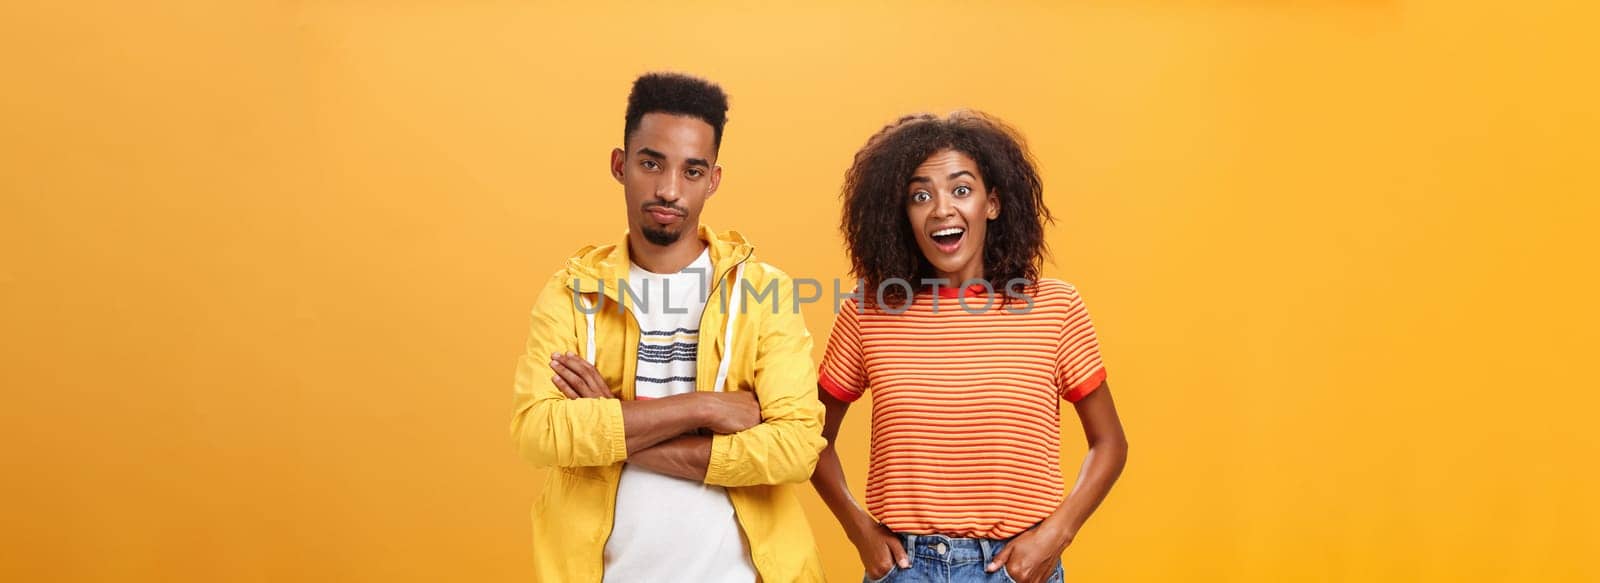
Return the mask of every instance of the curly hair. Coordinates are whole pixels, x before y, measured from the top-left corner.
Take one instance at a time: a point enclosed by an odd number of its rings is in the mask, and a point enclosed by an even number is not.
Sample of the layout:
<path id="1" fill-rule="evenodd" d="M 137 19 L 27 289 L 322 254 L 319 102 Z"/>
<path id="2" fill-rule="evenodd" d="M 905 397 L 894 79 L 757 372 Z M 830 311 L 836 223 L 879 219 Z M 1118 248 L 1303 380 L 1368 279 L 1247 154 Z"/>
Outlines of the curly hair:
<path id="1" fill-rule="evenodd" d="M 712 126 L 714 133 L 714 149 L 719 151 L 728 108 L 728 98 L 719 85 L 697 77 L 677 73 L 653 72 L 642 75 L 635 80 L 629 96 L 625 117 L 624 145 L 639 126 L 644 115 L 648 113 L 663 113 L 693 117 L 701 120 Z"/>
<path id="2" fill-rule="evenodd" d="M 989 222 L 983 252 L 984 278 L 997 288 L 1017 278 L 1036 282 L 1047 252 L 1043 228 L 1055 220 L 1044 203 L 1042 181 L 1020 133 L 996 118 L 978 111 L 957 111 L 942 119 L 932 114 L 907 115 L 882 128 L 857 152 L 842 187 L 843 213 L 840 226 L 847 243 L 853 275 L 864 283 L 863 298 L 870 304 L 880 289 L 886 299 L 905 300 L 903 288 L 883 283 L 898 278 L 916 285 L 923 278 L 936 277 L 931 264 L 920 250 L 905 209 L 908 202 L 906 189 L 917 167 L 935 153 L 948 149 L 962 152 L 976 162 L 987 190 L 1000 198 L 1000 216 Z"/>

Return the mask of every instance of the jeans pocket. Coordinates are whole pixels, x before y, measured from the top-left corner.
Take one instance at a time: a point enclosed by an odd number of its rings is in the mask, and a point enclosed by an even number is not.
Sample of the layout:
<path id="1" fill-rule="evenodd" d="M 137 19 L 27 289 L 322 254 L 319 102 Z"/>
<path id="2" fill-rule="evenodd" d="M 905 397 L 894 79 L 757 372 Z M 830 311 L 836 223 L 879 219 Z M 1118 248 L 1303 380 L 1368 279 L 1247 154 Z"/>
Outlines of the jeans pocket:
<path id="1" fill-rule="evenodd" d="M 1058 561 L 1057 565 L 1053 570 L 1051 576 L 1045 581 L 1048 583 L 1062 583 L 1064 580 L 1064 572 L 1062 563 Z M 1011 583 L 1016 583 L 1016 580 L 1010 576 L 1004 565 L 1001 565 L 1000 570 L 996 572 L 1002 577 L 1004 582 Z"/>
<path id="2" fill-rule="evenodd" d="M 891 565 L 890 570 L 886 572 L 883 576 L 875 579 L 871 578 L 869 574 L 864 573 L 863 579 L 863 583 L 884 583 L 891 580 L 896 575 L 899 570 L 898 565 Z"/>
<path id="3" fill-rule="evenodd" d="M 1002 564 L 997 572 L 1002 578 L 1004 582 L 1009 583 L 1016 583 L 1016 580 L 1010 576 L 1004 564 Z"/>

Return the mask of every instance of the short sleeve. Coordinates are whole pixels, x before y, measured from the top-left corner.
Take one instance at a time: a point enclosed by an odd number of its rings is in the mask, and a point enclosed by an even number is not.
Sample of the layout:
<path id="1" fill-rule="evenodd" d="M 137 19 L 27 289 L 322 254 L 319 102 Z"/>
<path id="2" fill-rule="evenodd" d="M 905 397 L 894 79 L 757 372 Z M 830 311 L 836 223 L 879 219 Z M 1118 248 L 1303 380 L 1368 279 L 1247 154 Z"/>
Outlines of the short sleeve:
<path id="1" fill-rule="evenodd" d="M 852 402 L 860 398 L 866 389 L 866 377 L 860 335 L 858 305 L 854 298 L 848 298 L 841 304 L 828 340 L 819 372 L 819 385 L 835 398 L 845 402 Z"/>
<path id="2" fill-rule="evenodd" d="M 1088 312 L 1076 289 L 1069 289 L 1067 305 L 1062 324 L 1057 352 L 1057 386 L 1060 396 L 1070 402 L 1079 401 L 1100 386 L 1106 380 L 1106 372 L 1102 362 L 1096 333 Z"/>

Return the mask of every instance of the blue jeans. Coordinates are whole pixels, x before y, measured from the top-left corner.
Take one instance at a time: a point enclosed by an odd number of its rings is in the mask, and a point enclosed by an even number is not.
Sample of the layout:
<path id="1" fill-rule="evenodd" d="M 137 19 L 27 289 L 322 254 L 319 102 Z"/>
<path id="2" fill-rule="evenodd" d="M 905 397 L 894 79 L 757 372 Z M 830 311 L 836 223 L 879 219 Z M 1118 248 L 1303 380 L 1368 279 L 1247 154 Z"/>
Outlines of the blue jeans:
<path id="1" fill-rule="evenodd" d="M 895 565 L 883 578 L 875 579 L 864 576 L 863 583 L 1012 583 L 1013 579 L 1007 574 L 1003 566 L 992 573 L 985 573 L 985 566 L 1009 542 L 1002 540 L 945 537 L 941 535 L 921 535 L 899 534 L 912 567 L 902 569 Z M 1047 581 L 1051 583 L 1060 583 L 1063 579 L 1063 571 L 1059 559 L 1054 571 Z"/>

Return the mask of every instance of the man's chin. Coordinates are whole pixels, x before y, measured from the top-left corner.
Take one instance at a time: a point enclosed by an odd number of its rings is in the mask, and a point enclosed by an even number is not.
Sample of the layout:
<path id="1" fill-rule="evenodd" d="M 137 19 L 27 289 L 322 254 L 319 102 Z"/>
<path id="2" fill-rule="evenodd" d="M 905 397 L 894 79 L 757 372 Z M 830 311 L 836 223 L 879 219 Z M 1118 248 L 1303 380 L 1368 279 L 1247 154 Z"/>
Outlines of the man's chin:
<path id="1" fill-rule="evenodd" d="M 658 246 L 667 246 L 672 244 L 679 240 L 682 235 L 682 231 L 673 231 L 661 228 L 645 227 L 640 230 L 647 241 Z"/>

